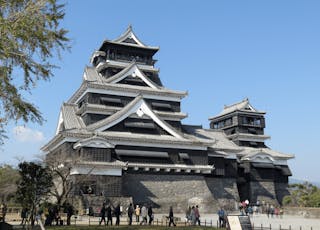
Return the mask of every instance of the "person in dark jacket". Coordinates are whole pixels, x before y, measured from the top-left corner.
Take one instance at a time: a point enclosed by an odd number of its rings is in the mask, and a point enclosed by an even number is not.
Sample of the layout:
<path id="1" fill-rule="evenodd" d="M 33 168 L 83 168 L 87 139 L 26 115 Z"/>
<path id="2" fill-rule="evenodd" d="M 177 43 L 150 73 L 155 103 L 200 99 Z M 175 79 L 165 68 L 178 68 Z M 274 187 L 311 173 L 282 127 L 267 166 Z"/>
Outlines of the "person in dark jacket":
<path id="1" fill-rule="evenodd" d="M 106 210 L 107 214 L 107 225 L 109 225 L 109 221 L 111 226 L 112 226 L 112 212 L 111 205 L 109 204 Z"/>
<path id="2" fill-rule="evenodd" d="M 120 224 L 120 214 L 121 216 L 120 204 L 118 204 L 115 209 L 114 212 L 114 213 L 116 217 L 116 224 L 115 225 L 119 226 Z"/>
<path id="3" fill-rule="evenodd" d="M 150 205 L 148 209 L 149 223 L 149 225 L 151 225 L 153 220 L 153 211 L 151 205 Z"/>
<path id="4" fill-rule="evenodd" d="M 174 223 L 174 219 L 173 210 L 172 206 L 170 206 L 169 213 L 169 227 L 170 227 L 172 223 L 174 227 L 175 226 L 177 225 Z"/>
<path id="5" fill-rule="evenodd" d="M 100 226 L 103 220 L 105 225 L 106 225 L 106 223 L 105 217 L 106 211 L 105 204 L 103 204 L 101 209 L 100 212 L 100 216 L 101 218 L 99 224 Z"/>
<path id="6" fill-rule="evenodd" d="M 132 216 L 134 211 L 132 203 L 131 202 L 128 208 L 128 211 L 129 225 L 132 225 Z"/>
<path id="7" fill-rule="evenodd" d="M 67 220 L 67 225 L 70 225 L 71 223 L 71 216 L 74 215 L 74 208 L 71 204 L 67 203 L 66 206 Z"/>

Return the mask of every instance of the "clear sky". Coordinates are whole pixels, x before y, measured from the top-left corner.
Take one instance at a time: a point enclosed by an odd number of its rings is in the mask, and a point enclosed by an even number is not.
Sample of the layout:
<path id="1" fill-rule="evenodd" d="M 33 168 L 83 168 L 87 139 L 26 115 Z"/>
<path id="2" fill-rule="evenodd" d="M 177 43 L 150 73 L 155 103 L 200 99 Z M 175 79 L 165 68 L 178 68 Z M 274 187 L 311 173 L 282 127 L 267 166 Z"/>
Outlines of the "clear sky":
<path id="1" fill-rule="evenodd" d="M 173 1 L 127 0 L 118 1 L 104 0 L 97 1 L 77 0 L 69 0 L 66 6 L 66 17 L 61 26 L 69 30 L 72 46 L 71 52 L 62 53 L 62 60 L 52 59 L 61 68 L 54 71 L 54 78 L 48 82 L 39 82 L 32 95 L 25 95 L 38 106 L 47 121 L 41 126 L 34 124 L 13 123 L 8 126 L 7 132 L 9 139 L 0 151 L 0 163 L 18 164 L 17 159 L 33 160 L 36 154 L 40 154 L 40 147 L 54 136 L 60 107 L 73 93 L 80 86 L 85 65 L 89 65 L 89 60 L 94 50 L 98 49 L 104 39 L 115 39 L 123 33 L 131 23 L 137 36 L 145 43 L 152 46 L 160 46 L 160 50 L 155 57 L 158 61 L 156 67 L 160 68 L 160 77 L 166 88 L 188 91 L 189 95 L 182 102 L 182 111 L 188 113 L 189 117 L 182 121 L 186 124 L 201 124 L 205 127 L 209 127 L 208 117 L 218 114 L 225 105 L 234 103 L 248 97 L 253 107 L 267 112 L 265 133 L 272 138 L 265 143 L 275 150 L 296 155 L 295 159 L 288 161 L 293 173 L 293 178 L 315 181 L 320 181 L 320 173 L 317 173 L 320 160 L 320 152 L 318 147 L 320 124 L 319 120 L 320 106 L 320 1 L 271 0 L 267 1 L 249 1 L 177 0 Z"/>

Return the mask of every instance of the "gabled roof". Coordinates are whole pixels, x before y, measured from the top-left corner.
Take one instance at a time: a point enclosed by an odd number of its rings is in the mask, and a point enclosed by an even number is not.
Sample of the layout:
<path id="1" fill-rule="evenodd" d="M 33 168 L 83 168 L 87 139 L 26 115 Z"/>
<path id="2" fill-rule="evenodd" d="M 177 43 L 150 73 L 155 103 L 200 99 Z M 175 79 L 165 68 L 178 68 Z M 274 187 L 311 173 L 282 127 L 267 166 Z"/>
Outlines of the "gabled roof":
<path id="1" fill-rule="evenodd" d="M 95 136 L 88 138 L 87 138 L 80 140 L 73 145 L 73 148 L 76 149 L 83 147 L 88 147 L 105 148 L 114 148 L 114 145 L 106 140 L 105 138 L 99 137 L 95 135 Z"/>
<path id="2" fill-rule="evenodd" d="M 138 65 L 134 62 L 133 62 L 121 71 L 113 76 L 104 80 L 107 83 L 117 83 L 129 76 L 131 76 L 135 78 L 139 78 L 146 84 L 150 87 L 154 89 L 160 89 L 160 88 L 157 84 L 152 81 L 139 69 Z"/>
<path id="3" fill-rule="evenodd" d="M 290 159 L 294 158 L 294 155 L 290 154 L 287 154 L 276 151 L 269 148 L 256 148 L 244 147 L 242 152 L 239 153 L 239 155 L 242 155 L 241 159 L 243 160 L 247 160 L 254 161 L 254 159 L 259 158 L 263 158 L 271 160 L 269 161 L 274 161 L 278 159 Z"/>
<path id="4" fill-rule="evenodd" d="M 145 45 L 134 33 L 131 25 L 129 25 L 126 31 L 119 37 L 113 40 L 105 40 L 104 42 L 100 48 L 100 50 L 102 49 L 104 44 L 106 43 L 110 43 L 121 44 L 130 46 L 143 48 L 151 50 L 155 50 L 155 53 L 158 49 L 159 51 L 159 47 L 154 47 Z"/>
<path id="5" fill-rule="evenodd" d="M 124 43 L 132 45 L 134 44 L 142 47 L 147 48 L 147 47 L 151 48 L 143 43 L 134 33 L 131 25 L 129 25 L 127 29 L 121 36 L 116 39 L 113 40 L 113 42 Z M 125 41 L 128 39 L 129 39 L 133 41 L 135 43 L 129 43 Z M 157 49 L 160 49 L 157 47 L 151 47 Z"/>
<path id="6" fill-rule="evenodd" d="M 114 84 L 119 82 L 129 76 L 133 77 L 134 78 L 140 78 L 145 84 L 154 89 L 161 89 L 164 87 L 161 87 L 154 82 L 146 76 L 135 61 L 131 63 L 119 72 L 116 74 L 108 78 L 106 78 L 100 75 L 96 69 L 97 68 L 86 66 L 85 71 L 84 69 L 83 79 L 90 82 L 94 82 L 105 83 Z"/>
<path id="7" fill-rule="evenodd" d="M 84 103 L 77 111 L 77 115 L 81 116 L 86 113 L 91 113 L 109 115 L 114 113 L 117 112 L 123 108 L 121 107 L 109 106 L 98 104 L 92 104 Z M 160 117 L 164 120 L 175 120 L 179 121 L 187 117 L 188 115 L 182 112 L 162 111 L 157 110 L 153 109 L 154 112 Z M 137 118 L 139 116 L 133 114 L 131 117 Z"/>
<path id="8" fill-rule="evenodd" d="M 176 130 L 169 124 L 163 120 L 157 115 L 156 115 L 144 100 L 142 96 L 140 95 L 128 104 L 121 110 L 106 118 L 102 120 L 88 126 L 86 127 L 90 131 L 101 131 L 99 132 L 106 130 L 122 121 L 127 118 L 132 114 L 135 113 L 139 116 L 147 115 L 149 117 L 157 124 L 167 132 L 173 136 L 179 139 L 184 139 L 183 134 Z"/>
<path id="9" fill-rule="evenodd" d="M 141 42 L 135 34 L 132 29 L 132 25 L 129 25 L 127 29 L 121 36 L 116 39 L 112 40 L 115 42 L 125 42 L 126 39 L 132 39 L 135 44 L 142 46 L 146 46 L 145 44 Z"/>
<path id="10" fill-rule="evenodd" d="M 250 103 L 248 98 L 246 98 L 240 102 L 230 105 L 225 105 L 223 110 L 221 111 L 219 115 L 212 117 L 209 118 L 209 120 L 211 120 L 217 117 L 223 116 L 224 115 L 229 114 L 236 111 L 239 111 L 253 113 L 258 113 L 265 114 L 265 112 L 261 111 L 259 111 L 253 107 Z"/>
<path id="11" fill-rule="evenodd" d="M 58 134 L 61 129 L 67 130 L 74 129 L 80 129 L 85 127 L 85 125 L 83 121 L 80 117 L 76 115 L 77 107 L 77 105 L 64 103 L 62 106 L 60 111 L 58 125 L 56 130 L 56 134 Z"/>
<path id="12" fill-rule="evenodd" d="M 223 131 L 219 130 L 206 129 L 196 128 L 191 127 L 193 126 L 188 126 L 184 125 L 183 128 L 189 132 L 190 134 L 195 135 L 198 139 L 207 141 L 211 139 L 212 143 L 209 147 L 214 149 L 217 150 L 227 150 L 233 152 L 238 152 L 242 150 L 242 148 L 238 146 L 227 138 L 226 134 Z"/>

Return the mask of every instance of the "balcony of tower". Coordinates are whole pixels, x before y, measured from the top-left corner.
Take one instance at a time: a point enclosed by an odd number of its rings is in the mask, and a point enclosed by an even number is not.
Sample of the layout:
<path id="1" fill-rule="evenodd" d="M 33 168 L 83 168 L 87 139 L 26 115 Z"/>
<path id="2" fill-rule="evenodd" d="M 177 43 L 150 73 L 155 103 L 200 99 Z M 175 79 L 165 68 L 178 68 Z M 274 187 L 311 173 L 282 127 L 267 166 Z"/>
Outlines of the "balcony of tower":
<path id="1" fill-rule="evenodd" d="M 130 54 L 114 53 L 109 53 L 105 54 L 105 52 L 101 51 L 96 51 L 91 61 L 94 66 L 98 66 L 102 61 L 102 63 L 107 61 L 108 60 L 118 61 L 123 62 L 131 62 L 135 61 L 138 64 L 153 66 L 154 66 L 157 61 L 156 59 L 152 59 L 151 57 L 147 57 L 139 55 Z"/>

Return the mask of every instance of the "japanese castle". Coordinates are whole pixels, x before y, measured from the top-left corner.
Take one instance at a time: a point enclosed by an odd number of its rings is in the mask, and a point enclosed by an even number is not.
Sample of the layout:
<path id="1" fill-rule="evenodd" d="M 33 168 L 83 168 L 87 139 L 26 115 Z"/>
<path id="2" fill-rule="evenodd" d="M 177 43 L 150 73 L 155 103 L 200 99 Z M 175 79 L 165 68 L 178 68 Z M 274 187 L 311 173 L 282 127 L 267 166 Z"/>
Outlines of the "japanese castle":
<path id="1" fill-rule="evenodd" d="M 282 198 L 287 195 L 288 177 L 292 175 L 287 163 L 294 155 L 277 152 L 267 147 L 264 142 L 270 137 L 264 134 L 265 123 L 264 112 L 258 110 L 251 105 L 248 99 L 224 107 L 220 114 L 209 118 L 210 128 L 206 130 L 200 126 L 186 125 L 181 121 L 188 116 L 181 109 L 181 99 L 187 96 L 187 92 L 168 89 L 162 84 L 154 57 L 160 47 L 149 46 L 139 40 L 130 25 L 123 35 L 113 40 L 105 40 L 97 51 L 91 56 L 91 65 L 85 68 L 82 83 L 76 92 L 61 107 L 55 136 L 42 148 L 46 155 L 62 161 L 64 167 L 71 169 L 69 178 L 74 184 L 72 196 L 81 198 L 84 206 L 88 206 L 92 200 L 128 199 L 135 204 L 146 204 L 167 211 L 171 204 L 176 210 L 183 211 L 190 205 L 198 204 L 202 211 L 218 209 L 219 205 L 233 210 L 238 202 L 247 199 L 251 202 L 263 201 L 274 204 L 281 204 Z"/>

